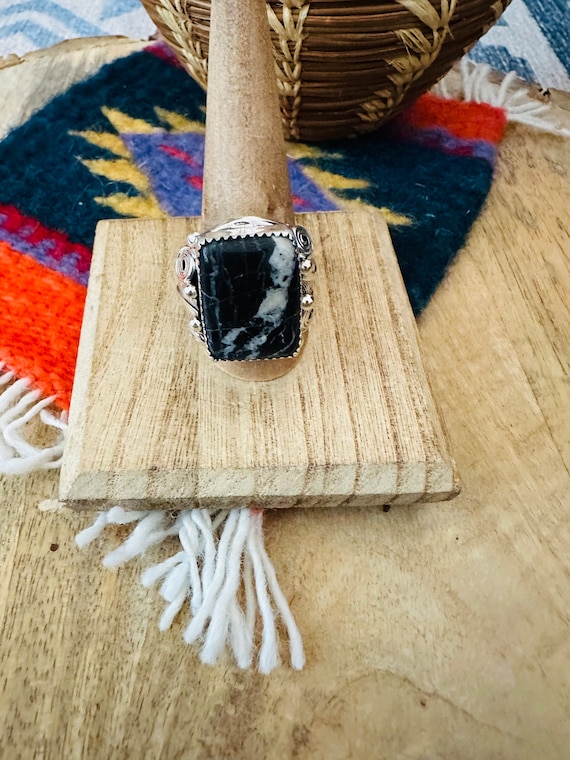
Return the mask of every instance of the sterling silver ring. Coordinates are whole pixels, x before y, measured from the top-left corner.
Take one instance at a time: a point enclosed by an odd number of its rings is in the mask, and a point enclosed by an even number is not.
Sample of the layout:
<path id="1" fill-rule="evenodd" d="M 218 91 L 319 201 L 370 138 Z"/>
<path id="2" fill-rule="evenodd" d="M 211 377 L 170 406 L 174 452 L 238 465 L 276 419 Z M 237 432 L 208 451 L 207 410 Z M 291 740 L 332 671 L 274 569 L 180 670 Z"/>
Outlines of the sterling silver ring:
<path id="1" fill-rule="evenodd" d="M 305 228 L 250 216 L 233 220 L 203 232 L 190 234 L 186 245 L 180 249 L 176 261 L 179 291 L 191 314 L 190 328 L 195 338 L 204 343 L 212 359 L 219 361 L 239 361 L 266 360 L 295 357 L 300 352 L 313 309 L 312 281 L 317 269 L 312 254 L 312 241 Z"/>

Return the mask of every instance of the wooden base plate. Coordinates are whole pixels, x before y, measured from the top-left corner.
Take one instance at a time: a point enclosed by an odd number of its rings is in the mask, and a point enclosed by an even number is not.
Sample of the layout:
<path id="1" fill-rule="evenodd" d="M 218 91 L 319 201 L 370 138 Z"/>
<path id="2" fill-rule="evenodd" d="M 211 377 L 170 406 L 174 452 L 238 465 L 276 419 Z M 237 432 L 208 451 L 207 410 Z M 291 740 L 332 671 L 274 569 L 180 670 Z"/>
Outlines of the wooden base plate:
<path id="1" fill-rule="evenodd" d="M 312 235 L 319 273 L 315 286 L 315 314 L 301 359 L 287 375 L 270 382 L 242 381 L 223 373 L 189 334 L 187 314 L 176 291 L 173 260 L 188 233 L 200 227 L 200 219 L 128 220 L 101 222 L 98 227 L 60 485 L 60 501 L 79 509 L 99 509 L 118 504 L 132 508 L 239 507 L 253 503 L 268 507 L 367 505 L 448 499 L 458 494 L 458 481 L 421 362 L 416 327 L 384 220 L 377 214 L 365 211 L 304 214 L 296 218 Z"/>

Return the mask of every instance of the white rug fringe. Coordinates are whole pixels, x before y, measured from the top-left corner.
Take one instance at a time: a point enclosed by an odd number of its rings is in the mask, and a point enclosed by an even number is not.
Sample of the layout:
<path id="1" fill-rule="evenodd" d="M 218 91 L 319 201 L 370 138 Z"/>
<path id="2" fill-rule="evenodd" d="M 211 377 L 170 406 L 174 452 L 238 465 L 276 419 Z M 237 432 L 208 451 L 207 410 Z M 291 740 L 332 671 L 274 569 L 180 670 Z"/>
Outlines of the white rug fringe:
<path id="1" fill-rule="evenodd" d="M 25 379 L 17 379 L 14 373 L 6 368 L 5 364 L 0 362 L 0 475 L 24 475 L 39 470 L 59 468 L 61 463 L 67 419 L 65 412 L 58 417 L 47 409 L 56 397 L 43 398 L 40 391 L 31 389 L 31 383 Z M 33 445 L 27 438 L 27 425 L 37 417 L 47 426 L 60 431 L 55 444 L 45 447 Z"/>
<path id="2" fill-rule="evenodd" d="M 454 69 L 434 86 L 432 91 L 441 97 L 489 104 L 506 110 L 508 121 L 527 125 L 544 132 L 566 137 L 570 137 L 570 129 L 556 123 L 550 104 L 537 101 L 531 94 L 529 86 L 517 77 L 516 73 L 510 72 L 498 83 L 492 81 L 493 69 L 487 64 L 476 64 L 464 57 Z M 458 73 L 460 77 L 460 91 L 454 86 Z"/>
<path id="3" fill-rule="evenodd" d="M 159 621 L 160 631 L 168 629 L 185 604 L 189 604 L 191 618 L 184 632 L 184 639 L 188 644 L 201 643 L 201 661 L 207 664 L 214 664 L 228 643 L 240 668 L 251 668 L 254 657 L 254 634 L 256 618 L 259 612 L 262 625 L 258 667 L 261 673 L 270 673 L 279 663 L 276 615 L 280 616 L 288 635 L 290 660 L 293 668 L 302 670 L 305 660 L 302 639 L 264 546 L 262 527 L 263 515 L 261 511 L 244 508 L 230 511 L 198 509 L 183 510 L 173 518 L 163 511 L 129 511 L 116 507 L 98 515 L 94 523 L 77 535 L 76 542 L 81 549 L 99 537 L 107 525 L 137 524 L 123 544 L 106 556 L 103 562 L 106 567 L 114 569 L 170 537 L 178 537 L 180 548 L 164 561 L 147 569 L 142 573 L 141 582 L 147 588 L 161 581 L 160 593 L 167 605 Z"/>

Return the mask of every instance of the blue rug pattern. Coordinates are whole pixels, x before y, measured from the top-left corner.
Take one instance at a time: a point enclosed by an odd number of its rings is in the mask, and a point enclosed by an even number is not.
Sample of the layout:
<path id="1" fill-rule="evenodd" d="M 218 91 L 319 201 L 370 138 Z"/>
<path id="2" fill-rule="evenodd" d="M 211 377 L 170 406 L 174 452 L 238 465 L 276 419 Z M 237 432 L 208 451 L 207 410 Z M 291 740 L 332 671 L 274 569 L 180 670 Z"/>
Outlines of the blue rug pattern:
<path id="1" fill-rule="evenodd" d="M 488 63 L 495 69 L 506 72 L 515 71 L 522 79 L 539 84 L 544 88 L 555 88 L 570 92 L 570 2 L 566 0 L 514 0 L 498 22 L 476 45 L 469 54 L 470 59 L 479 63 Z"/>

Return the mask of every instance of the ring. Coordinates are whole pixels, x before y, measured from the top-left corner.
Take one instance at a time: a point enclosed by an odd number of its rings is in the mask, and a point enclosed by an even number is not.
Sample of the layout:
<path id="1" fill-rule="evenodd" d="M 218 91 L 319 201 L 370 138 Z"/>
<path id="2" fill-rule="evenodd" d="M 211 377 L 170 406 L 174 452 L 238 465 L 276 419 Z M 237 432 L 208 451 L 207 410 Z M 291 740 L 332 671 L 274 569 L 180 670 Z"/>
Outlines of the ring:
<path id="1" fill-rule="evenodd" d="M 241 217 L 201 233 L 195 232 L 188 236 L 187 245 L 180 249 L 176 261 L 179 291 L 191 314 L 190 329 L 196 339 L 205 344 L 211 358 L 217 361 L 242 361 L 293 358 L 299 354 L 313 309 L 312 281 L 316 268 L 312 253 L 312 241 L 307 231 L 302 226 L 293 226 L 257 217 Z"/>

